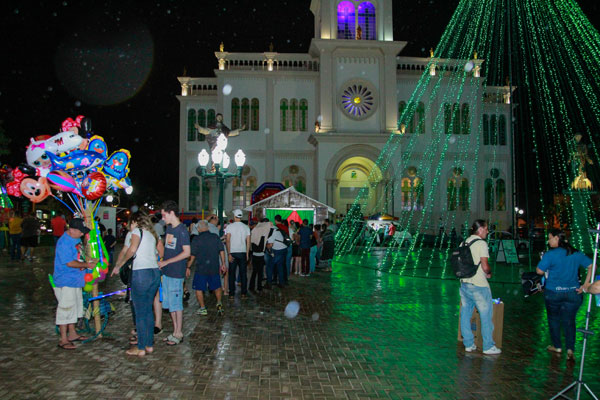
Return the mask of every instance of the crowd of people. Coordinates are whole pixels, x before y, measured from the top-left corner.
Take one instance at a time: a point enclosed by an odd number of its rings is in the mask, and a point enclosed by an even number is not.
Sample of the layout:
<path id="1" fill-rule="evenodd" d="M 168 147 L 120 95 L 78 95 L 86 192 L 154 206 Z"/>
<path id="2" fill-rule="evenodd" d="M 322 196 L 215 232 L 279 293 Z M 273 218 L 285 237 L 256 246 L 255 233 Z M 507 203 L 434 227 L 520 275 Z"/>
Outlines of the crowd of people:
<path id="1" fill-rule="evenodd" d="M 197 315 L 204 316 L 208 315 L 205 299 L 206 293 L 213 293 L 216 298 L 216 314 L 223 315 L 223 295 L 234 301 L 238 289 L 242 300 L 247 298 L 249 292 L 257 294 L 264 290 L 272 290 L 275 285 L 281 290 L 290 284 L 289 276 L 294 274 L 307 278 L 314 273 L 321 257 L 331 260 L 333 253 L 333 231 L 336 227 L 330 225 L 327 219 L 323 225 L 310 225 L 307 220 L 289 223 L 278 214 L 272 222 L 266 218 L 256 221 L 243 222 L 243 212 L 238 209 L 233 211 L 233 219 L 222 228 L 216 215 L 209 215 L 206 219 L 193 221 L 188 227 L 180 220 L 177 202 L 167 201 L 160 207 L 160 214 L 150 215 L 143 211 L 133 212 L 127 225 L 128 232 L 122 248 L 115 260 L 110 256 L 113 267 L 111 276 L 119 275 L 121 268 L 131 260 L 131 308 L 134 327 L 128 342 L 133 346 L 125 353 L 135 356 L 143 356 L 154 351 L 154 336 L 162 332 L 162 311 L 168 309 L 173 325 L 172 332 L 164 339 L 165 345 L 176 346 L 183 341 L 183 311 L 187 290 L 185 280 L 193 274 L 192 285 L 198 304 Z M 60 348 L 70 350 L 77 347 L 74 342 L 87 339 L 73 334 L 71 328 L 83 314 L 78 307 L 73 308 L 73 302 L 81 298 L 81 289 L 84 285 L 83 276 L 88 265 L 82 262 L 81 253 L 72 249 L 81 246 L 81 238 L 88 231 L 79 225 L 78 219 L 73 219 L 65 232 L 58 240 L 55 261 L 54 280 L 59 290 L 55 291 L 58 304 L 56 322 L 61 328 Z M 115 238 L 110 231 L 112 240 L 105 239 L 108 252 L 114 251 Z M 79 295 L 63 294 L 61 288 L 70 285 Z M 252 272 L 248 282 L 249 268 Z"/>

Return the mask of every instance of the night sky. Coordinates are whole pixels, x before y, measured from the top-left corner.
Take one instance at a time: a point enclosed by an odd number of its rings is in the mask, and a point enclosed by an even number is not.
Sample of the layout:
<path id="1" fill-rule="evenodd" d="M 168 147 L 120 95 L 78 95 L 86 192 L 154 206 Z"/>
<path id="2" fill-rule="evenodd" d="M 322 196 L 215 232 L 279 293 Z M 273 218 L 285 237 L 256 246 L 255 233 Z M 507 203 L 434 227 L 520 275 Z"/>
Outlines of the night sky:
<path id="1" fill-rule="evenodd" d="M 82 114 L 93 119 L 93 132 L 104 137 L 111 152 L 122 147 L 132 151 L 131 176 L 137 196 L 156 192 L 159 198 L 177 198 L 179 104 L 175 96 L 181 92 L 177 78 L 186 70 L 188 76 L 212 77 L 217 64 L 214 54 L 222 40 L 229 52 L 265 52 L 271 42 L 277 52 L 306 53 L 314 33 L 313 16 L 309 11 L 310 0 L 276 1 L 124 1 L 13 1 L 3 4 L 0 25 L 3 57 L 0 63 L 0 119 L 6 135 L 11 138 L 11 155 L 3 157 L 0 162 L 15 165 L 25 161 L 25 147 L 32 136 L 58 133 L 64 119 Z M 394 0 L 394 39 L 409 42 L 402 55 L 427 56 L 430 47 L 435 47 L 458 2 L 454 0 Z M 594 0 L 579 3 L 595 27 L 600 25 L 600 5 Z"/>

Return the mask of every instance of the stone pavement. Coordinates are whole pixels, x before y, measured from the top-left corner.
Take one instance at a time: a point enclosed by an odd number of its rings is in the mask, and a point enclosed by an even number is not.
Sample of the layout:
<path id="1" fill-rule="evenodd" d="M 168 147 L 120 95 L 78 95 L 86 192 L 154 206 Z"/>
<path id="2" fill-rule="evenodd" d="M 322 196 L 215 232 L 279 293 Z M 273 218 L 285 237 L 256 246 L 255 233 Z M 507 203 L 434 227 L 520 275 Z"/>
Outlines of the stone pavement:
<path id="1" fill-rule="evenodd" d="M 399 275 L 394 269 L 390 273 L 345 263 L 334 263 L 334 273 L 319 272 L 308 278 L 292 277 L 290 286 L 282 290 L 276 288 L 245 300 L 225 301 L 225 316 L 216 317 L 214 298 L 209 299 L 209 317 L 196 316 L 197 302 L 192 298 L 184 311 L 184 341 L 177 347 L 167 347 L 160 341 L 170 332 L 170 318 L 164 313 L 165 333 L 159 335 L 154 354 L 139 358 L 124 355 L 131 323 L 129 310 L 120 297 L 111 298 L 117 310 L 106 329 L 110 336 L 81 346 L 73 352 L 58 349 L 53 325 L 55 302 L 46 277 L 52 268 L 50 255 L 34 262 L 10 263 L 5 255 L 0 256 L 0 399 L 188 399 L 376 399 L 547 399 L 574 380 L 580 365 L 568 365 L 564 358 L 545 352 L 549 339 L 542 294 L 523 299 L 518 283 L 492 283 L 493 297 L 501 297 L 505 303 L 503 355 L 485 357 L 481 352 L 466 354 L 457 340 L 458 302 L 458 284 L 455 280 L 435 279 L 436 261 L 428 265 L 430 279 Z M 584 379 L 599 395 L 600 336 L 589 340 Z M 285 305 L 296 299 L 301 306 L 298 316 L 291 320 L 284 316 Z M 102 288 L 105 292 L 122 286 L 113 278 Z M 592 328 L 600 333 L 597 308 L 592 313 Z M 582 340 L 579 334 L 575 354 L 581 354 Z M 584 323 L 583 305 L 578 316 L 578 327 Z M 509 267 L 497 265 L 498 274 Z M 404 275 L 420 275 L 404 269 Z M 505 276 L 515 276 L 510 270 Z"/>

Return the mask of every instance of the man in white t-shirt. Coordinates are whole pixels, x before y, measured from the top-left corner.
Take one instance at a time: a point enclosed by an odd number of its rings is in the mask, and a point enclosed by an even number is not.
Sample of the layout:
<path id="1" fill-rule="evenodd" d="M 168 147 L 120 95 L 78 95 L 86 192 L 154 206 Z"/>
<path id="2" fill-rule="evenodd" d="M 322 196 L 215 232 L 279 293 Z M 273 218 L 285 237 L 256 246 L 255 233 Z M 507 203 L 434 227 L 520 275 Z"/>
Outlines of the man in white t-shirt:
<path id="1" fill-rule="evenodd" d="M 474 264 L 479 265 L 476 273 L 473 277 L 461 279 L 460 293 L 461 301 L 460 321 L 461 323 L 461 333 L 465 347 L 465 351 L 472 352 L 476 350 L 476 346 L 474 343 L 474 337 L 471 328 L 471 317 L 473 312 L 473 308 L 476 307 L 480 315 L 483 344 L 483 353 L 487 355 L 493 355 L 500 354 L 501 350 L 496 347 L 492 337 L 494 327 L 492 321 L 493 307 L 491 290 L 487 279 L 491 277 L 491 268 L 488 262 L 489 254 L 488 245 L 485 240 L 489 232 L 488 226 L 486 220 L 476 220 L 473 224 L 470 238 L 466 239 L 465 243 L 469 245 Z"/>
<path id="2" fill-rule="evenodd" d="M 241 295 L 242 299 L 247 298 L 247 264 L 249 260 L 250 244 L 250 237 L 251 233 L 248 226 L 241 222 L 243 214 L 242 210 L 237 209 L 233 211 L 234 217 L 234 222 L 228 225 L 225 229 L 227 254 L 228 254 L 229 266 L 228 276 L 229 280 L 229 296 L 230 300 L 234 299 L 236 287 L 235 283 L 237 267 L 239 271 L 241 283 Z"/>
<path id="3" fill-rule="evenodd" d="M 287 250 L 288 247 L 286 246 L 283 235 L 279 229 L 275 228 L 271 235 L 267 241 L 267 248 L 271 249 L 273 253 L 273 258 L 272 262 L 273 268 L 277 268 L 278 274 L 278 285 L 281 289 L 285 284 L 284 268 L 286 264 Z"/>

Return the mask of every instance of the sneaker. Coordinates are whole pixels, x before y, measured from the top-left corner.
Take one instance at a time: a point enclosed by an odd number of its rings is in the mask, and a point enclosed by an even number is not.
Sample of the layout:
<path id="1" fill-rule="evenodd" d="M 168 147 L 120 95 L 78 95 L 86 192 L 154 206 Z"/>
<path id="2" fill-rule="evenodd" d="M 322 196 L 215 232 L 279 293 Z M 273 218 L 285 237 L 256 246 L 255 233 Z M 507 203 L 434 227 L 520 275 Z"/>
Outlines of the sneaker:
<path id="1" fill-rule="evenodd" d="M 483 354 L 490 355 L 496 355 L 501 354 L 501 350 L 497 348 L 497 347 L 493 345 L 493 346 L 488 349 L 483 351 Z"/>
<path id="2" fill-rule="evenodd" d="M 573 362 L 575 361 L 574 352 L 572 350 L 568 349 L 567 352 L 567 362 Z"/>
<path id="3" fill-rule="evenodd" d="M 557 348 L 551 345 L 548 345 L 546 349 L 551 352 L 560 353 L 562 352 L 562 350 L 561 348 Z"/>
<path id="4" fill-rule="evenodd" d="M 206 308 L 204 307 L 202 307 L 200 308 L 196 311 L 197 316 L 198 315 L 206 316 L 208 313 Z"/>
<path id="5" fill-rule="evenodd" d="M 224 313 L 223 308 L 221 303 L 218 303 L 217 306 L 217 314 L 221 316 Z"/>
<path id="6" fill-rule="evenodd" d="M 475 344 L 471 345 L 473 346 L 465 347 L 465 351 L 468 352 L 473 352 L 477 350 L 477 348 Z"/>

